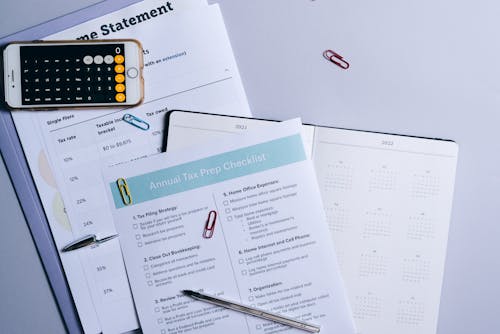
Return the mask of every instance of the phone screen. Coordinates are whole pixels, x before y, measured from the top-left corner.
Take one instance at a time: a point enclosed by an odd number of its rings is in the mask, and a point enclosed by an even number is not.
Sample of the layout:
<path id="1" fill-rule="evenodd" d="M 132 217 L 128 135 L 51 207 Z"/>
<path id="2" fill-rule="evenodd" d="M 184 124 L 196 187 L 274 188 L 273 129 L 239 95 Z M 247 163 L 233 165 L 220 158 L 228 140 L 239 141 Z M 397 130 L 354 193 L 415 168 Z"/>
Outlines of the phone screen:
<path id="1" fill-rule="evenodd" d="M 126 90 L 125 59 L 124 44 L 113 44 L 85 45 L 77 45 L 21 46 L 20 51 L 21 77 L 21 96 L 23 105 L 40 105 L 96 103 L 125 103 L 127 98 L 125 94 Z"/>

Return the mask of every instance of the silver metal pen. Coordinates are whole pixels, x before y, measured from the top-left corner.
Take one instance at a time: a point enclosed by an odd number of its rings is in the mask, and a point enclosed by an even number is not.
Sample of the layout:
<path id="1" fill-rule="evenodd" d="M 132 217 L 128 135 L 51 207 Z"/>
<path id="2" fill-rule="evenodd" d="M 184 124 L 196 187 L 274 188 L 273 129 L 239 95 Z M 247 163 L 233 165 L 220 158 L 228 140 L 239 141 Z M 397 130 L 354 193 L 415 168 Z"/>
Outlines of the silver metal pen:
<path id="1" fill-rule="evenodd" d="M 226 308 L 275 322 L 288 326 L 306 331 L 312 333 L 319 333 L 321 327 L 293 319 L 277 314 L 272 313 L 243 305 L 215 297 L 206 295 L 201 293 L 190 290 L 182 290 L 182 293 L 195 299 L 206 302 Z"/>
<path id="2" fill-rule="evenodd" d="M 92 245 L 96 244 L 100 244 L 115 238 L 119 235 L 112 235 L 101 239 L 97 239 L 96 235 L 91 234 L 93 235 L 87 235 L 72 242 L 68 244 L 60 250 L 62 251 L 60 252 L 66 252 L 75 250 Z"/>

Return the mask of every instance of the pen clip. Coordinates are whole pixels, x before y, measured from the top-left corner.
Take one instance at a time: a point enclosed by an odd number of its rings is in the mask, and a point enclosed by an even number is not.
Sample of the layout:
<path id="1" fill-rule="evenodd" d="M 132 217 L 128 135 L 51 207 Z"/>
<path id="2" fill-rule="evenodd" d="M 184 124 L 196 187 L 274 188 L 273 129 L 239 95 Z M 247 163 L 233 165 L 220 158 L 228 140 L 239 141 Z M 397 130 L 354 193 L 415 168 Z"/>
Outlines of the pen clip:
<path id="1" fill-rule="evenodd" d="M 335 64 L 345 70 L 349 68 L 349 63 L 343 59 L 343 57 L 337 53 L 331 50 L 325 50 L 323 53 L 324 58 Z"/>
<path id="2" fill-rule="evenodd" d="M 203 238 L 208 239 L 212 238 L 212 237 L 214 233 L 215 225 L 217 217 L 217 213 L 215 210 L 211 210 L 208 215 L 205 225 L 203 233 Z"/>
<path id="3" fill-rule="evenodd" d="M 141 119 L 131 114 L 127 114 L 124 114 L 122 120 L 140 129 L 145 131 L 149 129 L 150 127 L 150 125 L 148 123 Z"/>
<path id="4" fill-rule="evenodd" d="M 123 202 L 125 206 L 132 204 L 132 198 L 131 194 L 127 181 L 123 178 L 118 178 L 116 182 L 121 196 Z"/>
<path id="5" fill-rule="evenodd" d="M 101 244 L 113 239 L 119 236 L 117 235 L 119 234 L 115 234 L 113 235 L 112 235 L 105 237 L 101 239 L 95 239 L 95 244 Z"/>

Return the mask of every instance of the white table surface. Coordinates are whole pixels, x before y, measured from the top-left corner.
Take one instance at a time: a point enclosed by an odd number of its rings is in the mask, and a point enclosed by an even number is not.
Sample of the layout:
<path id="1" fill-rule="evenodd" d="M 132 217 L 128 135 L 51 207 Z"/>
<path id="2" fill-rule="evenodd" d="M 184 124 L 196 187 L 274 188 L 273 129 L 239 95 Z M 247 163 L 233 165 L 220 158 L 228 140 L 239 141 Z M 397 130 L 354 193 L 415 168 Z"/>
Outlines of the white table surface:
<path id="1" fill-rule="evenodd" d="M 440 312 L 438 334 L 500 333 L 500 170 L 500 133 L 497 129 L 500 123 L 500 2 L 493 0 L 439 0 L 400 1 L 394 0 L 365 1 L 355 0 L 281 0 L 265 1 L 221 0 L 222 11 L 254 116 L 264 118 L 284 119 L 301 116 L 304 122 L 358 129 L 452 139 L 460 145 L 454 202 Z M 0 203 L 2 229 L 0 247 L 2 269 L 0 277 L 0 332 L 11 333 L 45 332 L 60 333 L 64 330 L 27 228 L 2 164 L 0 164 L 0 184 L 5 198 Z M 352 66 L 345 71 L 322 59 L 322 51 L 332 49 L 343 55 Z M 47 15 L 43 7 L 25 7 L 29 15 Z"/>

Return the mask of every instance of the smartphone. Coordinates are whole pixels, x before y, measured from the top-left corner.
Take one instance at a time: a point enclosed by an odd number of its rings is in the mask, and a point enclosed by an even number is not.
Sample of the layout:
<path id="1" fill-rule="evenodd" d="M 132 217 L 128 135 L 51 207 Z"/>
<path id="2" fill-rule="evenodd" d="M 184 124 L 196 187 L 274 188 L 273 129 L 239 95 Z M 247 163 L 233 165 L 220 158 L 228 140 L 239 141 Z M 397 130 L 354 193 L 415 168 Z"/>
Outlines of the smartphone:
<path id="1" fill-rule="evenodd" d="M 143 57 L 141 44 L 135 40 L 103 40 L 99 41 L 52 41 L 16 42 L 8 44 L 3 51 L 4 67 L 4 84 L 6 105 L 13 109 L 35 109 L 95 107 L 104 107 L 129 106 L 141 103 L 143 96 Z"/>

